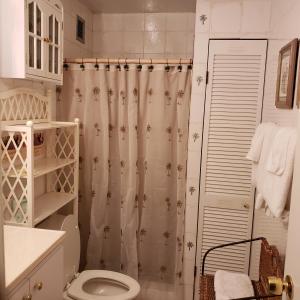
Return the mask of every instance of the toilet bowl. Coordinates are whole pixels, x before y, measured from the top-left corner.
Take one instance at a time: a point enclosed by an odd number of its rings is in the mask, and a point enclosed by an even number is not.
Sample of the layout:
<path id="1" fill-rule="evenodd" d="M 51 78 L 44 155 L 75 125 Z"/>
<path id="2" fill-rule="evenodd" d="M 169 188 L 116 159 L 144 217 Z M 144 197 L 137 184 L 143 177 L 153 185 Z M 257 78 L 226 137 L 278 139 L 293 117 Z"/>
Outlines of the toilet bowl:
<path id="1" fill-rule="evenodd" d="M 140 286 L 135 280 L 128 276 L 115 272 L 103 270 L 89 270 L 81 272 L 79 275 L 69 286 L 64 293 L 64 299 L 67 300 L 71 299 L 82 300 L 126 300 L 133 299 L 139 294 L 140 290 Z"/>
<path id="2" fill-rule="evenodd" d="M 140 291 L 140 286 L 138 282 L 132 278 L 121 273 L 104 270 L 89 270 L 78 273 L 80 254 L 80 236 L 76 218 L 72 215 L 65 216 L 59 215 L 54 215 L 38 226 L 41 228 L 63 230 L 66 234 L 63 244 L 65 253 L 64 260 L 65 290 L 63 294 L 63 300 L 131 300 L 136 298 Z"/>

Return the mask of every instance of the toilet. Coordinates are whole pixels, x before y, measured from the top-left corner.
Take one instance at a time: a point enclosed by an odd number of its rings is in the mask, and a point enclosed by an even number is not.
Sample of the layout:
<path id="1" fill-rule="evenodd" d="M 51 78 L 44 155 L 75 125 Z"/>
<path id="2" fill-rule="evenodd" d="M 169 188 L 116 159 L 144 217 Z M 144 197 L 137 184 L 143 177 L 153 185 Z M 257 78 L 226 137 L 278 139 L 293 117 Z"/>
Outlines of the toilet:
<path id="1" fill-rule="evenodd" d="M 63 294 L 63 300 L 128 300 L 135 299 L 138 295 L 140 291 L 140 286 L 138 282 L 129 276 L 116 272 L 104 270 L 88 270 L 78 273 L 80 254 L 80 236 L 76 218 L 72 215 L 65 216 L 57 214 L 46 220 L 38 226 L 40 228 L 62 230 L 66 232 L 66 236 L 63 244 L 65 253 L 67 253 L 64 258 L 64 276 L 65 290 Z"/>

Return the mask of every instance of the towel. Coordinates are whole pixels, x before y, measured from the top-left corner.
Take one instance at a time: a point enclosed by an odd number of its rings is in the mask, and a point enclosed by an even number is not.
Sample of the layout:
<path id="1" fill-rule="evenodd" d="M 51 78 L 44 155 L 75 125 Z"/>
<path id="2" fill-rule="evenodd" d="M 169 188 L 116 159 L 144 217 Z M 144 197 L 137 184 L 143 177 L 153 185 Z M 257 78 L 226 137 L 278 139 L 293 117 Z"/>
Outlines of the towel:
<path id="1" fill-rule="evenodd" d="M 263 190 L 262 194 L 271 213 L 275 217 L 281 217 L 284 211 L 288 197 L 291 188 L 294 164 L 294 160 L 297 140 L 297 133 L 295 129 L 291 128 L 281 128 L 275 136 L 266 165 L 266 169 L 267 173 L 263 185 Z"/>
<path id="2" fill-rule="evenodd" d="M 255 208 L 258 209 L 263 207 L 265 202 L 263 191 L 264 180 L 266 175 L 268 175 L 265 167 L 269 154 L 272 143 L 273 138 L 277 131 L 278 131 L 278 127 L 273 123 L 262 123 L 257 127 L 256 131 L 252 140 L 251 146 L 246 158 L 252 161 L 252 184 L 256 189 L 256 197 Z"/>
<path id="3" fill-rule="evenodd" d="M 216 300 L 227 300 L 239 298 L 248 297 L 254 296 L 254 292 L 252 284 L 250 279 L 248 275 L 240 273 L 230 272 L 219 270 L 215 273 L 214 280 L 214 285 Z"/>
<path id="4" fill-rule="evenodd" d="M 296 130 L 291 128 L 285 127 L 279 129 L 274 139 L 266 167 L 267 171 L 279 176 L 283 174 L 286 166 L 286 162 L 287 158 L 289 144 L 295 142 L 292 142 L 296 140 L 297 136 Z"/>
<path id="5" fill-rule="evenodd" d="M 263 123 L 261 124 L 259 124 L 252 139 L 251 146 L 246 158 L 256 163 L 258 163 L 261 154 L 264 137 L 265 131 L 267 124 Z"/>

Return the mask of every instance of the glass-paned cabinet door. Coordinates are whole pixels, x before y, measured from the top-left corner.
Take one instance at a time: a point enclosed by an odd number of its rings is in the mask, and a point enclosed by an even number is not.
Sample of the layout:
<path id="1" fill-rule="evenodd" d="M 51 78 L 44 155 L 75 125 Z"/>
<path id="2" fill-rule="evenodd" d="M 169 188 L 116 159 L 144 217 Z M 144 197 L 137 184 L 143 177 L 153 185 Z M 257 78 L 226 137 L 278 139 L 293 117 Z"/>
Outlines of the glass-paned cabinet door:
<path id="1" fill-rule="evenodd" d="M 54 78 L 59 78 L 61 74 L 62 62 L 62 14 L 53 9 L 48 17 L 48 32 L 49 36 L 48 51 L 48 62 L 47 71 L 50 76 Z"/>
<path id="2" fill-rule="evenodd" d="M 45 54 L 45 50 L 44 46 L 45 40 L 45 24 L 44 19 L 46 8 L 42 1 L 35 0 L 33 1 L 28 1 L 27 8 L 27 14 L 28 26 L 26 27 L 28 31 L 27 39 L 27 64 L 29 73 L 33 74 L 37 74 L 41 75 L 44 71 L 44 62 L 43 64 Z"/>

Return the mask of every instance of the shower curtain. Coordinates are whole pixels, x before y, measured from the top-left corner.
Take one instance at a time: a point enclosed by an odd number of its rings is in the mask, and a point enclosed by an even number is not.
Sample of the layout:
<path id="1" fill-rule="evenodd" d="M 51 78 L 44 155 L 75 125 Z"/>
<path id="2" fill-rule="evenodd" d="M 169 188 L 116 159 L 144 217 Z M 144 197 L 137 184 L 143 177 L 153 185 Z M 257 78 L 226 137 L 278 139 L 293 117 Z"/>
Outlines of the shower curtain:
<path id="1" fill-rule="evenodd" d="M 97 69 L 92 65 L 85 64 L 84 68 L 74 65 L 68 67 L 64 74 L 64 87 L 57 89 L 57 106 L 58 120 L 72 120 L 76 117 L 80 117 L 80 165 L 79 220 L 82 238 L 82 260 L 88 269 L 105 269 L 123 272 L 139 280 L 143 289 L 141 299 L 156 300 L 149 287 L 157 287 L 170 293 L 170 299 L 182 300 L 183 257 L 187 149 L 189 111 L 191 87 L 191 70 L 187 66 L 171 67 L 167 71 L 163 65 L 143 65 L 141 69 L 136 65 L 107 66 L 101 65 Z"/>

